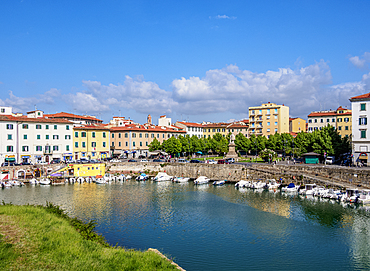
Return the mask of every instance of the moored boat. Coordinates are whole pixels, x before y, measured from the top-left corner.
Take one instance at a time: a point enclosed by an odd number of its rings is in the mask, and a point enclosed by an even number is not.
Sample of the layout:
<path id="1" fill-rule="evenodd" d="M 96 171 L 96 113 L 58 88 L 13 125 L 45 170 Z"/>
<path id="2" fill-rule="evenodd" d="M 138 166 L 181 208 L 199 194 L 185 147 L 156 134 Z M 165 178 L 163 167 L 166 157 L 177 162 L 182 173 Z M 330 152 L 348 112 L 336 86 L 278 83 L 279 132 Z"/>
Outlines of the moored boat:
<path id="1" fill-rule="evenodd" d="M 210 179 L 205 176 L 199 176 L 195 181 L 194 179 L 194 183 L 195 185 L 208 184 L 210 180 Z"/>

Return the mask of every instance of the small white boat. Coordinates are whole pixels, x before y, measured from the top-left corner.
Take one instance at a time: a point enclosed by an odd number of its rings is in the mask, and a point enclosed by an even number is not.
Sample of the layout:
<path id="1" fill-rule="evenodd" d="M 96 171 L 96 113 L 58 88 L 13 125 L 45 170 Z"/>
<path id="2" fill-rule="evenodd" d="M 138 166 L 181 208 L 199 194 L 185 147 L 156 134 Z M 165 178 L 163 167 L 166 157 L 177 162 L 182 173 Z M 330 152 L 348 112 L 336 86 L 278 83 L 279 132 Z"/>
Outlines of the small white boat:
<path id="1" fill-rule="evenodd" d="M 275 190 L 279 188 L 280 184 L 281 183 L 279 183 L 274 179 L 271 179 L 267 180 L 266 188 L 269 190 Z"/>
<path id="2" fill-rule="evenodd" d="M 266 183 L 261 181 L 256 181 L 258 182 L 253 182 L 251 186 L 252 189 L 261 189 L 265 187 L 266 185 Z"/>
<path id="3" fill-rule="evenodd" d="M 205 176 L 202 176 L 198 177 L 195 181 L 194 179 L 194 183 L 195 185 L 208 184 L 210 180 L 210 179 Z"/>
<path id="4" fill-rule="evenodd" d="M 108 182 L 103 178 L 97 178 L 95 182 L 97 184 L 105 184 Z"/>
<path id="5" fill-rule="evenodd" d="M 173 180 L 173 182 L 179 183 L 183 183 L 188 182 L 190 178 L 184 177 L 175 177 Z"/>
<path id="6" fill-rule="evenodd" d="M 298 192 L 300 186 L 298 185 L 297 187 L 294 183 L 290 183 L 288 186 L 282 187 L 281 191 L 282 190 L 284 192 L 291 193 Z"/>
<path id="7" fill-rule="evenodd" d="M 69 182 L 72 184 L 73 184 L 77 181 L 76 180 L 74 177 L 70 177 L 72 178 L 69 178 Z"/>
<path id="8" fill-rule="evenodd" d="M 117 177 L 117 181 L 119 181 L 123 182 L 125 180 L 125 176 L 122 174 Z"/>
<path id="9" fill-rule="evenodd" d="M 10 180 L 9 183 L 11 183 L 12 186 L 21 186 L 22 184 L 23 183 L 17 180 L 13 179 L 14 180 Z"/>
<path id="10" fill-rule="evenodd" d="M 314 191 L 315 191 L 314 188 L 316 188 L 316 184 L 305 184 L 305 188 L 300 190 L 299 193 L 299 194 L 306 195 L 313 195 Z"/>
<path id="11" fill-rule="evenodd" d="M 127 175 L 126 178 L 127 179 L 131 179 L 133 177 L 131 175 Z"/>
<path id="12" fill-rule="evenodd" d="M 141 173 L 137 178 L 136 176 L 136 180 L 139 181 L 144 181 L 148 180 L 149 176 L 148 177 L 145 173 Z"/>
<path id="13" fill-rule="evenodd" d="M 160 172 L 154 177 L 153 181 L 159 182 L 164 181 L 172 181 L 170 180 L 174 177 L 169 175 L 165 172 Z"/>
<path id="14" fill-rule="evenodd" d="M 251 186 L 251 182 L 249 181 L 243 180 L 241 180 L 235 184 L 235 187 L 238 188 L 249 188 Z"/>
<path id="15" fill-rule="evenodd" d="M 43 178 L 39 181 L 40 185 L 50 185 L 51 183 L 50 179 L 46 178 Z"/>
<path id="16" fill-rule="evenodd" d="M 366 204 L 370 204 L 370 190 L 368 189 L 363 189 L 365 190 L 361 191 L 358 201 L 360 203 L 365 205 Z"/>
<path id="17" fill-rule="evenodd" d="M 106 173 L 103 178 L 104 178 L 105 181 L 108 182 L 112 181 L 112 175 L 108 173 Z"/>
<path id="18" fill-rule="evenodd" d="M 225 184 L 225 180 L 221 180 L 223 181 L 214 181 L 213 184 L 215 186 L 221 186 Z"/>

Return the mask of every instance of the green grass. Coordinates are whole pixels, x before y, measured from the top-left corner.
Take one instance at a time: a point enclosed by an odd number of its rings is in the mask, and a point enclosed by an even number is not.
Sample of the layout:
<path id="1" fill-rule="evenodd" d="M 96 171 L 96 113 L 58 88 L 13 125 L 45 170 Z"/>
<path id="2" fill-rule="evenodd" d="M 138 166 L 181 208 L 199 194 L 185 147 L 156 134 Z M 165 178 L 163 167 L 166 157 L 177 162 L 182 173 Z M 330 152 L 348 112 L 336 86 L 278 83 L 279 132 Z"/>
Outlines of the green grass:
<path id="1" fill-rule="evenodd" d="M 128 250 L 118 247 L 111 247 L 105 242 L 104 238 L 93 231 L 95 225 L 93 221 L 85 224 L 78 220 L 70 218 L 58 207 L 48 203 L 46 207 L 40 206 L 30 206 L 0 205 L 0 270 L 175 270 L 175 266 L 155 253 L 150 251 L 143 252 L 134 250 Z"/>

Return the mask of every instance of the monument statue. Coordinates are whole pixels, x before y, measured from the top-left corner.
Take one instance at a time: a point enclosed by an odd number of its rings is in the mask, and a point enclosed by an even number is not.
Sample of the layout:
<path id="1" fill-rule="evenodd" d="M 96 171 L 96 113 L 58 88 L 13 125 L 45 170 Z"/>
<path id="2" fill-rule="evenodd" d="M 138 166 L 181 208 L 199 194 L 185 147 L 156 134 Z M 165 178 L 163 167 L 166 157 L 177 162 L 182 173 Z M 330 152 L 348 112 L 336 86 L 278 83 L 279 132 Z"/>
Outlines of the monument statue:
<path id="1" fill-rule="evenodd" d="M 237 158 L 238 156 L 236 152 L 235 151 L 235 135 L 233 134 L 230 135 L 229 146 L 229 150 L 226 156 L 226 158 Z"/>

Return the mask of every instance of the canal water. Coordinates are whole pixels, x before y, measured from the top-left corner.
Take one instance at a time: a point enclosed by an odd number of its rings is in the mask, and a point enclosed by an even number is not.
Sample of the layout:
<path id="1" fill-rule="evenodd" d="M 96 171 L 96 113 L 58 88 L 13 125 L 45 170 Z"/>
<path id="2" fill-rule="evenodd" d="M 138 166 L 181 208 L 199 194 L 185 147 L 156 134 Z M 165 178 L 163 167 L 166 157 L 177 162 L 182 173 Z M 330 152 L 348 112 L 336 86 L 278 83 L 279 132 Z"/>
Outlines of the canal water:
<path id="1" fill-rule="evenodd" d="M 90 183 L 54 186 L 37 186 L 15 187 L 0 190 L 0 201 L 16 204 L 44 204 L 48 201 L 61 206 L 71 216 L 75 216 L 85 221 L 95 220 L 98 224 L 96 230 L 104 236 L 110 244 L 142 250 L 156 248 L 187 270 L 370 270 L 370 214 L 366 209 L 334 202 L 304 198 L 297 195 L 288 195 L 266 191 L 258 192 L 246 189 L 237 189 L 232 185 L 217 187 L 210 185 L 194 186 L 191 182 L 183 184 L 167 182 L 162 183 L 129 181 L 129 182 L 101 185 Z"/>

